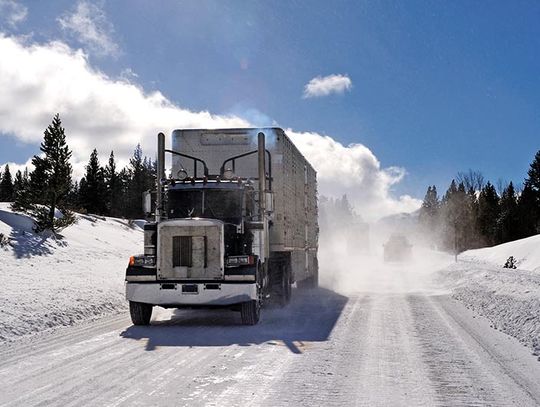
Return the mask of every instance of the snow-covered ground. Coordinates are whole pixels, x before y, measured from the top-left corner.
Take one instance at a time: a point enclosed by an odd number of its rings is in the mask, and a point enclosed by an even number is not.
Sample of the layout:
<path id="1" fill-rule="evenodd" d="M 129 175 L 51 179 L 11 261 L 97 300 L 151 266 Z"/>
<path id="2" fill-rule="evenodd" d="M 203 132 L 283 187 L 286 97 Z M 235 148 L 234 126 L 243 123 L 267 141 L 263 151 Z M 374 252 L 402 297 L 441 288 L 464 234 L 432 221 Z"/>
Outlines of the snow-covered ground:
<path id="1" fill-rule="evenodd" d="M 465 260 L 493 265 L 503 266 L 509 257 L 513 256 L 519 269 L 532 271 L 540 273 L 540 235 L 536 235 L 527 238 L 514 241 L 488 248 L 470 250 L 460 255 L 460 259 Z"/>
<path id="2" fill-rule="evenodd" d="M 493 327 L 515 337 L 528 347 L 532 348 L 536 355 L 540 357 L 540 235 L 531 237 L 488 248 L 467 251 L 459 256 L 459 261 L 440 272 L 440 281 L 451 289 L 454 297 L 462 302 L 476 313 L 488 318 Z M 502 267 L 510 255 L 514 257 L 518 263 L 518 269 L 508 269 Z"/>
<path id="3" fill-rule="evenodd" d="M 149 327 L 133 326 L 127 313 L 65 330 L 31 342 L 17 341 L 0 347 L 0 405 L 19 406 L 250 406 L 540 406 L 540 363 L 514 339 L 490 328 L 489 323 L 447 295 L 433 294 L 427 291 L 416 292 L 416 283 L 409 287 L 410 277 L 416 269 L 396 266 L 391 268 L 372 268 L 371 273 L 378 281 L 377 291 L 340 294 L 328 289 L 294 290 L 291 304 L 285 308 L 265 308 L 260 323 L 255 326 L 240 326 L 239 315 L 228 310 L 158 310 Z M 362 273 L 366 282 L 370 271 L 359 264 L 348 269 L 353 274 Z"/>
<path id="4" fill-rule="evenodd" d="M 321 280 L 326 288 L 305 291 L 294 289 L 292 303 L 285 308 L 265 308 L 259 325 L 251 327 L 239 325 L 239 314 L 226 310 L 155 310 L 151 327 L 132 326 L 123 295 L 123 275 L 128 256 L 142 248 L 141 228 L 118 219 L 79 216 L 79 223 L 64 230 L 62 240 L 33 234 L 32 221 L 0 205 L 0 232 L 10 237 L 11 245 L 0 248 L 0 379 L 0 405 L 161 405 L 218 406 L 253 405 L 283 406 L 402 405 L 540 405 L 540 363 L 513 338 L 492 329 L 491 325 L 533 347 L 539 335 L 540 278 L 532 259 L 534 239 L 515 243 L 515 252 L 501 254 L 505 246 L 462 254 L 455 265 L 452 256 L 415 248 L 414 257 L 409 263 L 384 264 L 379 248 L 370 255 L 345 253 L 343 241 L 336 241 L 331 251 L 328 240 L 320 252 Z M 488 262 L 495 251 L 505 260 L 510 254 L 531 265 L 531 270 L 509 270 Z M 100 319 L 38 337 L 29 334 L 93 319 Z M 30 340 L 13 340 L 26 334 Z"/>
<path id="5" fill-rule="evenodd" d="M 129 256 L 142 250 L 142 231 L 139 221 L 131 224 L 124 220 L 77 214 L 78 222 L 62 231 L 62 239 L 32 232 L 33 221 L 29 217 L 12 212 L 8 203 L 0 203 L 0 233 L 9 238 L 10 243 L 0 248 L 0 341 L 11 341 L 19 337 L 61 326 L 69 325 L 126 310 L 127 305 L 123 296 L 123 278 Z"/>

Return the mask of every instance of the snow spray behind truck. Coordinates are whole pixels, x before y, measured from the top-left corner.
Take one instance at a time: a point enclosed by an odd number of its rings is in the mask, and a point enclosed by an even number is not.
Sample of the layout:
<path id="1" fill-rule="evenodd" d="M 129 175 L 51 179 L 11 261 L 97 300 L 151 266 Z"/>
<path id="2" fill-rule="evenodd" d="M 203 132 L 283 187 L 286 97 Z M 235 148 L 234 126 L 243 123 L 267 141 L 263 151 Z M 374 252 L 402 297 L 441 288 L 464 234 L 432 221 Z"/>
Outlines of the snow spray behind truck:
<path id="1" fill-rule="evenodd" d="M 317 245 L 318 239 L 316 172 L 280 128 L 244 129 L 194 130 L 174 130 L 172 134 L 172 149 L 166 149 L 164 133 L 158 134 L 157 185 L 155 221 L 144 226 L 144 254 L 131 257 L 126 273 L 126 297 L 129 302 L 132 321 L 136 325 L 149 325 L 154 305 L 168 308 L 195 307 L 228 307 L 240 311 L 242 324 L 253 325 L 258 323 L 262 305 L 271 299 L 284 307 L 290 300 L 292 283 L 296 282 L 298 287 L 314 287 L 318 285 Z M 172 154 L 172 167 L 169 178 L 165 176 L 165 153 Z"/>

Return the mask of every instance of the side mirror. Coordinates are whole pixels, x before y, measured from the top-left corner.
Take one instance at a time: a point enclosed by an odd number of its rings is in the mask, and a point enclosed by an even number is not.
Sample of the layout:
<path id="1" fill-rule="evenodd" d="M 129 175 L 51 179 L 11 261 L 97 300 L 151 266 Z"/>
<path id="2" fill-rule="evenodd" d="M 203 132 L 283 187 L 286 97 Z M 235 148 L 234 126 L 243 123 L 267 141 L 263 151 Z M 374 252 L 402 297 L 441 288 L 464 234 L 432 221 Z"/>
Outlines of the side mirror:
<path id="1" fill-rule="evenodd" d="M 152 195 L 150 190 L 148 190 L 143 192 L 142 201 L 143 211 L 146 215 L 152 213 Z"/>

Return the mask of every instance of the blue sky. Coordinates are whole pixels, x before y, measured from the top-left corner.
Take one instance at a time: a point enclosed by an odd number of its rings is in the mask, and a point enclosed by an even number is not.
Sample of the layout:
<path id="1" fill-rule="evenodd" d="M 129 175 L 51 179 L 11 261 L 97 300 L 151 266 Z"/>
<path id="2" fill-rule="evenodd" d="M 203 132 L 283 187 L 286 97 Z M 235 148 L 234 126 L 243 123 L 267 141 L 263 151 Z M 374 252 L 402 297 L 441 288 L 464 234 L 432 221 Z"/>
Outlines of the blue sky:
<path id="1" fill-rule="evenodd" d="M 15 24 L 3 20 L 0 31 L 9 36 L 26 35 L 33 44 L 60 40 L 73 49 L 83 48 L 92 68 L 112 78 L 127 76 L 147 92 L 158 90 L 172 103 L 192 111 L 206 110 L 216 115 L 236 115 L 260 126 L 275 123 L 283 127 L 329 135 L 342 144 L 359 143 L 369 148 L 384 167 L 399 166 L 408 172 L 402 181 L 391 186 L 392 193 L 423 197 L 427 184 L 436 184 L 444 190 L 455 173 L 471 168 L 480 170 L 493 182 L 500 178 L 521 182 L 540 142 L 540 3 L 536 2 L 355 1 L 316 2 L 260 1 L 116 1 L 97 3 L 104 16 L 100 22 L 114 47 L 105 52 L 94 49 L 59 23 L 57 18 L 75 12 L 75 3 L 71 1 L 17 2 L 28 10 L 25 18 Z M 314 77 L 340 74 L 350 78 L 352 85 L 349 89 L 318 97 L 303 98 L 304 87 Z M 16 136 L 0 137 L 0 162 L 23 162 L 37 150 L 37 143 L 25 144 Z"/>

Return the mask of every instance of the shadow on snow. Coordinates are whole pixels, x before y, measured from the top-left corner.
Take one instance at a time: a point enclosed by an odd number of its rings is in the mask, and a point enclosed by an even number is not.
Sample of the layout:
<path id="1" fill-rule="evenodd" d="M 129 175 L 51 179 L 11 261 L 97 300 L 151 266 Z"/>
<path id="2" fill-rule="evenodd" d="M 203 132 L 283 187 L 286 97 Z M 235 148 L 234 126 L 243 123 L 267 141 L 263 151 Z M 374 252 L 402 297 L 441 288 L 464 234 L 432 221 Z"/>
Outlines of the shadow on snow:
<path id="1" fill-rule="evenodd" d="M 260 323 L 254 326 L 243 326 L 240 322 L 240 314 L 227 309 L 209 310 L 176 310 L 170 320 L 162 321 L 153 321 L 150 326 L 131 326 L 120 334 L 122 338 L 139 340 L 146 339 L 146 350 L 150 351 L 163 346 L 226 346 L 235 344 L 243 346 L 265 343 L 278 346 L 280 340 L 294 353 L 302 353 L 302 342 L 319 342 L 327 340 L 347 301 L 347 297 L 323 288 L 303 291 L 293 290 L 293 300 L 286 308 L 264 307 Z"/>
<path id="2" fill-rule="evenodd" d="M 52 254 L 55 247 L 63 247 L 67 246 L 67 242 L 62 239 L 62 235 L 46 231 L 39 233 L 34 232 L 34 221 L 30 216 L 20 213 L 11 212 L 6 210 L 0 210 L 0 222 L 4 223 L 9 226 L 12 230 L 9 236 L 10 245 L 13 249 L 15 257 L 19 259 Z"/>

